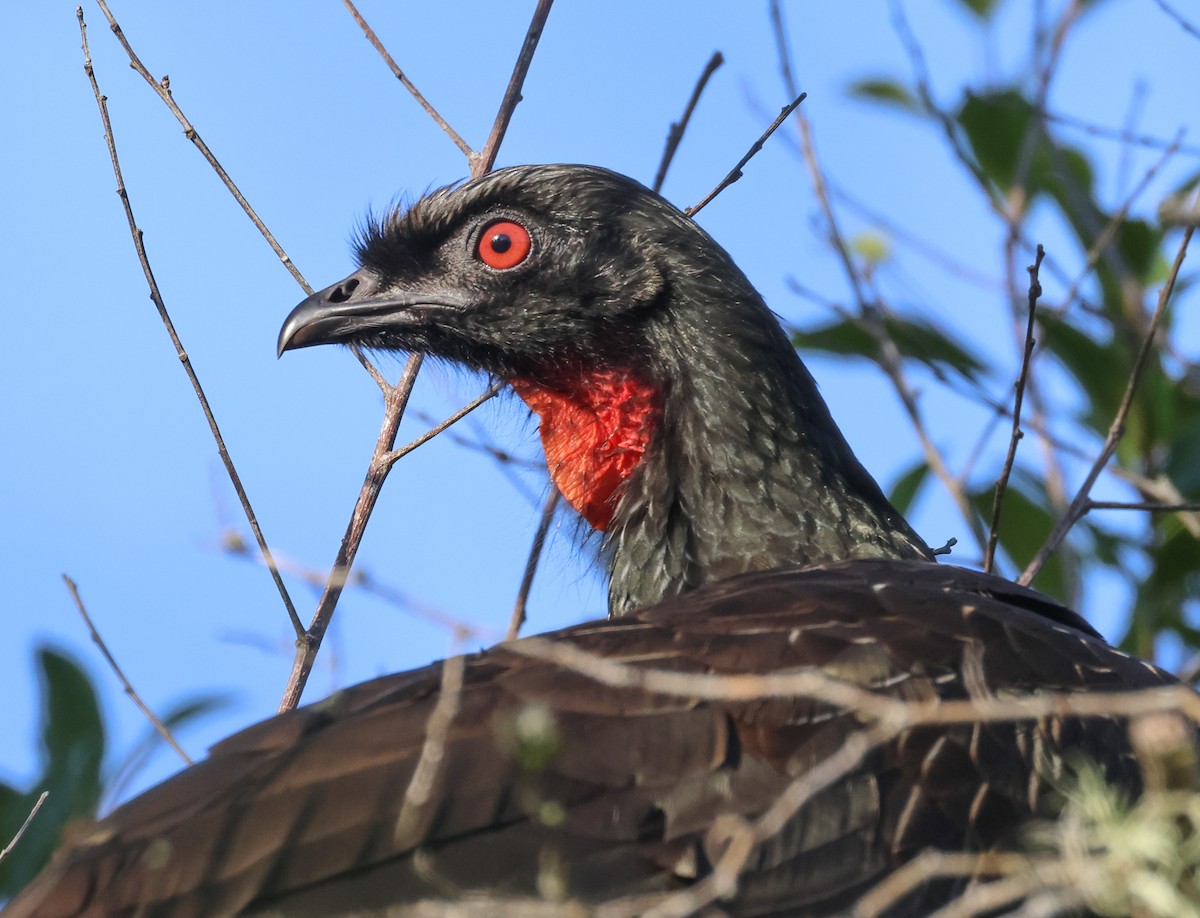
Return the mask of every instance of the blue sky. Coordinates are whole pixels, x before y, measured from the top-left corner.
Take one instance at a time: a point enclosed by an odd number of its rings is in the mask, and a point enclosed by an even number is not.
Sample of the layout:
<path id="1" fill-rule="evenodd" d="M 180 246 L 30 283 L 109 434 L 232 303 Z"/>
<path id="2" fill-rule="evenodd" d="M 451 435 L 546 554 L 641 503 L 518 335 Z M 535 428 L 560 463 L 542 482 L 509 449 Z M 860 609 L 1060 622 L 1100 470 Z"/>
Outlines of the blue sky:
<path id="1" fill-rule="evenodd" d="M 0 778 L 21 783 L 34 775 L 37 698 L 32 651 L 42 641 L 70 650 L 102 688 L 118 754 L 147 730 L 90 644 L 59 575 L 75 577 L 97 625 L 147 703 L 160 710 L 196 691 L 231 691 L 232 706 L 180 737 L 194 755 L 222 735 L 274 711 L 291 663 L 291 629 L 266 571 L 220 551 L 223 531 L 244 525 L 201 414 L 151 304 L 128 237 L 81 58 L 73 3 L 39 2 L 8 9 L 0 70 L 4 83 L 3 273 L 10 285 L 0 364 L 0 404 L 6 436 L 0 487 L 5 641 L 0 647 Z M 327 347 L 274 358 L 278 326 L 302 294 L 126 59 L 95 6 L 87 5 L 92 55 L 109 104 L 130 195 L 168 307 L 210 398 L 270 543 L 280 555 L 316 569 L 330 564 L 366 468 L 382 411 L 377 389 L 348 353 Z M 394 81 L 338 2 L 167 4 L 113 0 L 114 14 L 152 72 L 170 75 L 174 96 L 315 288 L 351 271 L 349 238 L 366 211 L 465 176 L 465 160 Z M 588 161 L 651 180 L 667 133 L 708 56 L 719 48 L 728 62 L 711 81 L 663 191 L 682 207 L 697 201 L 720 179 L 785 102 L 764 4 L 616 2 L 560 5 L 552 13 L 499 162 Z M 822 162 L 831 176 L 878 212 L 998 284 L 1002 230 L 928 124 L 848 98 L 846 85 L 867 76 L 909 77 L 910 66 L 883 2 L 787 3 L 790 38 Z M 440 610 L 502 633 L 539 511 L 489 457 L 440 438 L 403 461 L 387 485 L 359 557 L 371 575 Z M 1169 139 L 1182 127 L 1200 144 L 1200 46 L 1149 0 L 1109 0 L 1075 27 L 1050 97 L 1051 109 L 1119 128 L 1136 96 L 1138 131 Z M 829 315 L 788 290 L 788 277 L 843 303 L 848 291 L 836 259 L 822 241 L 811 183 L 789 136 L 780 136 L 700 218 L 789 322 L 814 324 Z M 361 8 L 403 68 L 469 141 L 482 145 L 533 4 L 363 2 Z M 949 0 L 906 3 L 941 102 L 956 106 L 966 85 L 1001 84 L 1026 71 L 1030 4 L 1016 3 L 985 31 Z M 344 684 L 442 657 L 453 645 L 445 630 L 372 598 L 351 593 L 343 602 L 306 700 Z M 896 262 L 883 268 L 894 303 L 944 324 L 1006 365 L 1016 366 L 999 288 L 955 279 L 898 245 Z M 850 441 L 885 487 L 915 460 L 918 448 L 889 387 L 869 365 L 821 360 L 810 363 Z M 557 529 L 529 608 L 534 632 L 604 613 L 604 592 L 566 521 Z M 1115 206 L 1159 152 L 1136 147 L 1124 163 L 1120 145 L 1063 129 L 1061 136 L 1096 156 L 1104 200 Z M 536 458 L 536 428 L 510 398 L 481 409 L 461 432 Z M 919 376 L 938 442 L 961 462 L 982 422 L 980 414 Z M 479 391 L 480 380 L 435 367 L 420 380 L 413 408 L 441 418 Z M 914 515 L 919 530 L 935 545 L 962 531 L 947 502 L 931 490 Z M 1150 215 L 1164 192 L 1198 167 L 1195 154 L 1177 155 L 1134 208 Z M 1067 263 L 1079 254 L 1052 218 L 1033 234 Z M 293 577 L 288 583 L 306 621 L 316 597 Z M 519 473 L 537 499 L 546 487 L 537 472 Z M 163 753 L 141 781 L 175 767 Z M 851 234 L 871 229 L 861 217 L 845 214 Z M 425 425 L 410 417 L 400 438 L 418 435 Z"/>

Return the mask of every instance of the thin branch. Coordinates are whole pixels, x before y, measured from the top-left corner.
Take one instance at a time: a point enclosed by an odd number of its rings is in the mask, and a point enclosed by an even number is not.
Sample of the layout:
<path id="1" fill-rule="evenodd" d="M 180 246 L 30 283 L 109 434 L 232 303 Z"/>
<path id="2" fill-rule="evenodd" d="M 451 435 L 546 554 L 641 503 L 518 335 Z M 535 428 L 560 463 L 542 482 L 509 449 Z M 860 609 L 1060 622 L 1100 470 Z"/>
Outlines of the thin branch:
<path id="1" fill-rule="evenodd" d="M 858 307 L 857 321 L 875 340 L 879 350 L 878 362 L 892 384 L 914 428 L 926 462 L 953 499 L 981 552 L 986 544 L 986 536 L 963 487 L 949 469 L 945 460 L 927 431 L 917 400 L 904 375 L 902 356 L 884 326 L 878 305 L 872 303 L 832 206 L 826 178 L 817 156 L 810 123 L 801 110 L 796 117 L 803 157 L 809 172 L 815 194 L 825 219 L 832 247 L 840 259 Z M 795 87 L 790 51 L 787 42 L 782 10 L 778 0 L 772 0 L 770 11 L 782 78 L 789 92 Z"/>
<path id="2" fill-rule="evenodd" d="M 425 737 L 421 752 L 405 791 L 401 809 L 396 822 L 394 833 L 397 846 L 402 849 L 414 847 L 426 837 L 428 825 L 436 815 L 436 807 L 441 798 L 434 797 L 443 773 L 442 767 L 449 730 L 460 706 L 465 668 L 465 658 L 458 653 L 443 660 L 440 690 L 436 703 L 426 722 Z"/>
<path id="3" fill-rule="evenodd" d="M 902 243 L 951 275 L 988 291 L 1002 289 L 1002 282 L 958 261 L 950 255 L 903 226 L 894 222 L 859 199 L 833 180 L 825 177 L 830 195 L 848 209 L 872 223 L 889 237 Z"/>
<path id="4" fill-rule="evenodd" d="M 1065 313 L 1075 300 L 1084 281 L 1092 272 L 1125 220 L 1128 213 L 1136 199 L 1142 194 L 1159 171 L 1178 150 L 1185 131 L 1181 129 L 1172 143 L 1148 170 L 1106 224 L 1086 253 L 1085 264 L 1074 279 L 1060 303 L 1059 309 Z"/>
<path id="5" fill-rule="evenodd" d="M 539 0 L 533 15 L 506 90 L 498 110 L 492 129 L 481 153 L 470 157 L 472 177 L 485 174 L 493 168 L 499 149 L 521 96 L 522 87 L 554 0 Z"/>
<path id="6" fill-rule="evenodd" d="M 1158 328 L 1174 288 L 1193 233 L 1193 228 L 1188 227 L 1184 232 L 1170 272 L 1160 292 L 1159 298 L 1129 376 L 1121 402 L 1111 424 L 1104 444 L 1076 495 L 1051 534 L 1017 581 L 1023 585 L 1028 585 L 1069 531 L 1086 510 L 1092 486 L 1114 453 L 1124 433 L 1126 418 L 1131 407 L 1135 391 L 1154 344 Z"/>
<path id="7" fill-rule="evenodd" d="M 37 800 L 21 825 L 10 841 L 0 851 L 0 863 L 2 863 L 7 856 L 16 846 L 20 841 L 23 835 L 36 816 L 42 806 L 49 795 L 49 791 L 42 791 Z"/>
<path id="8" fill-rule="evenodd" d="M 960 163 L 971 175 L 984 194 L 993 211 L 1002 218 L 1006 218 L 1006 209 L 1003 199 L 966 146 L 954 118 L 939 107 L 934 100 L 931 77 L 923 50 L 910 25 L 899 0 L 891 0 L 892 24 L 909 58 L 919 97 L 925 110 L 937 121 L 951 150 Z"/>
<path id="9" fill-rule="evenodd" d="M 123 178 L 105 96 L 101 93 L 91 60 L 82 8 L 77 8 L 76 12 L 81 34 L 84 68 L 90 82 L 103 124 L 105 141 L 109 152 L 118 195 L 121 199 L 132 240 L 155 306 L 196 395 L 217 446 L 218 452 L 239 499 L 250 526 L 297 634 L 303 634 L 303 626 L 272 557 L 268 546 L 203 389 L 173 324 L 153 274 L 144 245 L 143 232 L 137 225 Z M 109 18 L 113 31 L 132 54 L 118 26 L 100 0 L 101 7 Z"/>
<path id="10" fill-rule="evenodd" d="M 389 467 L 401 458 L 435 437 L 452 426 L 489 400 L 499 394 L 503 387 L 501 383 L 494 383 L 480 395 L 446 418 L 404 446 L 388 452 L 383 458 Z"/>
<path id="11" fill-rule="evenodd" d="M 112 31 L 126 52 L 133 70 L 139 74 L 164 102 L 183 128 L 185 137 L 192 142 L 210 165 L 270 246 L 276 255 L 298 283 L 309 295 L 313 290 L 288 255 L 256 213 L 228 174 L 174 100 L 170 88 L 169 78 L 164 76 L 161 81 L 155 79 L 136 54 L 118 22 L 110 11 L 105 0 L 96 0 Z M 79 16 L 82 23 L 82 12 Z"/>
<path id="12" fill-rule="evenodd" d="M 1025 721 L 1051 717 L 1132 717 L 1172 710 L 1200 724 L 1200 696 L 1189 685 L 1173 684 L 1124 691 L 1062 692 L 946 699 L 935 697 L 918 701 L 881 694 L 814 668 L 764 674 L 691 673 L 643 666 L 605 657 L 571 644 L 540 637 L 528 637 L 503 646 L 505 651 L 553 663 L 608 687 L 703 701 L 741 702 L 761 699 L 803 697 L 845 710 L 895 731 L 919 727 L 998 721 Z"/>
<path id="13" fill-rule="evenodd" d="M 413 354 L 409 358 L 396 385 L 383 387 L 385 407 L 384 416 L 371 460 L 362 486 L 322 595 L 310 624 L 297 639 L 297 649 L 292 669 L 279 706 L 279 713 L 296 707 L 312 669 L 315 658 L 348 578 L 364 532 L 392 464 L 387 458 L 393 447 L 406 406 L 422 362 L 421 354 Z"/>
<path id="14" fill-rule="evenodd" d="M 509 641 L 517 639 L 521 626 L 526 622 L 526 607 L 528 598 L 550 527 L 561 496 L 557 488 L 551 483 L 551 491 L 545 502 L 540 521 L 533 540 L 506 635 L 504 640 Z"/>
<path id="15" fill-rule="evenodd" d="M 1049 877 L 1033 872 L 1008 876 L 988 883 L 969 885 L 962 895 L 930 914 L 928 918 L 975 918 L 979 916 L 994 915 L 1006 906 L 1012 905 L 1045 887 L 1049 881 Z M 1069 880 L 1064 869 L 1059 868 L 1060 882 L 1064 883 Z"/>
<path id="16" fill-rule="evenodd" d="M 1130 510 L 1154 512 L 1200 512 L 1200 502 L 1187 502 L 1165 503 L 1153 501 L 1122 502 L 1118 501 L 1096 501 L 1088 499 L 1085 511 L 1104 509 L 1119 510 Z"/>
<path id="17" fill-rule="evenodd" d="M 370 571 L 360 567 L 344 579 L 344 587 L 360 590 L 406 613 L 454 633 L 461 634 L 470 639 L 500 640 L 501 636 L 499 630 L 480 625 L 458 617 L 425 601 L 414 598 L 393 585 L 378 579 Z M 281 553 L 277 558 L 281 570 L 319 591 L 324 589 L 328 578 L 327 573 Z M 222 534 L 219 547 L 224 553 L 243 560 L 261 563 L 261 559 L 246 550 L 244 540 L 238 532 L 230 531 Z"/>
<path id="18" fill-rule="evenodd" d="M 1123 122 L 1124 131 L 1131 136 L 1138 120 L 1144 110 L 1147 92 L 1146 82 L 1138 78 L 1134 83 Z M 1114 187 L 1123 190 L 1129 186 L 1128 178 L 1131 173 L 1136 145 L 1131 141 L 1120 142 L 1118 160 L 1116 165 Z M 1047 112 L 1042 112 L 1047 121 L 1051 120 Z"/>
<path id="19" fill-rule="evenodd" d="M 856 299 L 861 309 L 867 302 L 862 280 L 852 258 L 831 205 L 825 175 L 817 158 L 810 122 L 801 110 L 797 115 L 796 122 L 801 142 L 801 152 L 813 183 L 814 191 L 822 210 L 835 252 L 841 260 Z M 786 91 L 794 94 L 796 86 L 781 8 L 779 0 L 771 0 L 770 11 L 780 68 Z"/>
<path id="20" fill-rule="evenodd" d="M 374 31 L 365 20 L 351 0 L 343 0 L 345 6 L 368 40 L 375 49 L 391 71 L 435 123 L 439 126 L 466 157 L 470 161 L 478 155 L 423 95 L 401 70 Z"/>
<path id="21" fill-rule="evenodd" d="M 540 470 L 544 471 L 546 467 L 544 460 L 528 458 L 517 455 L 507 449 L 489 441 L 478 433 L 474 436 L 457 432 L 448 432 L 444 435 L 452 442 L 466 449 L 481 453 L 489 457 L 502 466 L 514 466 L 536 471 Z M 413 416 L 432 426 L 442 423 L 425 411 L 416 411 Z M 523 496 L 530 496 L 523 489 Z"/>
<path id="22" fill-rule="evenodd" d="M 397 451 L 394 446 L 402 418 L 423 359 L 421 354 L 412 353 L 396 386 L 390 386 L 377 374 L 372 374 L 384 396 L 385 410 L 380 432 L 365 478 L 323 593 L 309 627 L 298 635 L 296 656 L 279 707 L 280 712 L 296 708 L 310 675 L 315 659 L 349 575 L 364 532 L 387 476 L 397 459 L 429 439 L 432 431 Z M 519 99 L 522 86 L 553 0 L 539 0 L 490 135 L 482 153 L 469 157 L 472 177 L 478 177 L 490 170 Z M 496 393 L 489 391 L 446 422 L 446 427 Z"/>
<path id="23" fill-rule="evenodd" d="M 671 123 L 664 151 L 652 187 L 655 192 L 661 191 L 668 170 L 700 98 L 707 83 L 713 74 L 725 61 L 720 51 L 716 51 L 709 60 L 696 83 L 680 121 Z"/>
<path id="24" fill-rule="evenodd" d="M 1045 111 L 1042 116 L 1048 121 L 1059 124 L 1067 128 L 1078 130 L 1090 136 L 1148 148 L 1162 150 L 1174 145 L 1176 141 L 1133 132 L 1129 127 L 1119 128 L 1111 128 L 1095 124 L 1071 116 Z M 1178 144 L 1178 150 L 1186 155 L 1200 156 L 1200 146 L 1188 144 Z"/>
<path id="25" fill-rule="evenodd" d="M 1003 500 L 1015 462 L 1018 445 L 1024 435 L 1020 426 L 1022 404 L 1035 344 L 1034 332 L 1037 301 L 1043 291 L 1039 281 L 1039 271 L 1045 253 L 1042 245 L 1038 244 L 1034 263 L 1027 268 L 1029 276 L 1027 325 L 1022 359 L 1015 389 L 1010 441 L 1000 476 L 996 483 L 992 514 L 983 566 L 985 572 L 992 572 L 998 541 Z"/>
<path id="26" fill-rule="evenodd" d="M 1187 33 L 1197 38 L 1200 38 L 1200 30 L 1185 19 L 1176 11 L 1163 0 L 1154 0 L 1162 11 L 1174 20 Z"/>
<path id="27" fill-rule="evenodd" d="M 508 645 L 504 649 L 554 663 L 606 686 L 690 699 L 732 701 L 801 696 L 851 711 L 871 724 L 849 734 L 837 749 L 790 784 L 762 815 L 751 823 L 736 816 L 721 822 L 727 850 L 710 875 L 692 887 L 638 913 L 657 918 L 681 918 L 736 890 L 737 878 L 757 845 L 777 834 L 813 796 L 854 769 L 867 754 L 915 727 L 1011 720 L 1038 720 L 1049 717 L 1133 717 L 1165 711 L 1181 714 L 1195 723 L 1200 721 L 1200 697 L 1185 684 L 1117 692 L 1037 694 L 918 702 L 879 694 L 832 677 L 818 669 L 760 675 L 699 674 L 649 668 L 607 658 L 575 646 L 540 638 L 527 638 Z M 964 910 L 981 902 L 973 897 L 957 901 L 946 914 L 972 914 Z M 1000 886 L 983 895 L 988 898 L 1007 895 L 1006 887 Z M 1044 872 L 1035 888 L 1049 879 Z"/>
<path id="28" fill-rule="evenodd" d="M 896 730 L 876 727 L 851 732 L 836 750 L 793 781 L 772 803 L 764 813 L 751 823 L 738 816 L 718 820 L 709 834 L 720 828 L 726 828 L 725 850 L 710 874 L 689 888 L 674 894 L 658 905 L 644 913 L 645 918 L 684 918 L 697 914 L 708 905 L 735 892 L 739 876 L 758 845 L 777 834 L 800 809 L 818 793 L 853 771 L 869 753 L 894 736 Z"/>
<path id="29" fill-rule="evenodd" d="M 966 853 L 926 850 L 892 872 L 856 902 L 850 911 L 851 918 L 877 918 L 906 896 L 931 879 L 937 878 L 1024 874 L 1030 873 L 1033 862 L 1029 856 L 1020 853 L 999 851 Z"/>
<path id="30" fill-rule="evenodd" d="M 807 93 L 802 92 L 787 105 L 783 107 L 775 120 L 751 146 L 747 152 L 713 190 L 696 204 L 684 211 L 686 216 L 693 217 L 726 188 L 743 177 L 742 170 L 759 151 L 770 137 L 798 107 L 807 98 Z"/>
<path id="31" fill-rule="evenodd" d="M 82 600 L 75 582 L 67 575 L 63 573 L 62 578 L 70 593 L 75 604 L 89 631 L 91 638 L 100 650 L 111 669 L 121 683 L 125 693 L 149 721 L 156 731 L 187 765 L 193 764 L 193 760 L 176 741 L 168 727 L 162 722 L 144 702 L 134 688 L 109 650 L 90 617 Z"/>

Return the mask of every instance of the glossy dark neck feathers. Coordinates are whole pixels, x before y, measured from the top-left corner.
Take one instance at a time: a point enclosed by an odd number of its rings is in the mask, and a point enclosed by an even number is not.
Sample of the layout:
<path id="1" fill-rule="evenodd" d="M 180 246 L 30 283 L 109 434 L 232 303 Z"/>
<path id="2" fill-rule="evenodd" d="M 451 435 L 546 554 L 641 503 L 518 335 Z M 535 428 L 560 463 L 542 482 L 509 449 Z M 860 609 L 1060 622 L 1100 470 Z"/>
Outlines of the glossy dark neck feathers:
<path id="1" fill-rule="evenodd" d="M 731 260 L 716 271 L 668 270 L 669 304 L 649 324 L 654 375 L 666 382 L 663 421 L 654 442 L 627 483 L 609 532 L 610 613 L 617 616 L 705 583 L 742 572 L 869 557 L 931 559 L 931 553 L 859 463 L 831 417 L 817 387 L 773 315 Z"/>
<path id="2" fill-rule="evenodd" d="M 932 558 L 928 549 L 857 462 L 778 322 L 722 247 L 672 205 L 631 179 L 594 166 L 517 166 L 431 195 L 370 225 L 359 247 L 361 270 L 297 306 L 281 331 L 280 349 L 335 342 L 426 352 L 507 379 L 538 412 L 565 394 L 568 409 L 555 418 L 553 406 L 543 414 L 543 439 L 555 440 L 546 421 L 564 420 L 592 438 L 582 466 L 567 474 L 561 456 L 573 461 L 571 436 L 550 443 L 552 472 L 587 518 L 603 529 L 610 576 L 610 613 L 617 616 L 730 574 L 861 557 Z M 621 411 L 585 416 L 596 395 L 615 378 L 632 378 L 640 398 L 650 392 L 652 423 L 639 431 L 621 427 Z M 587 477 L 605 477 L 609 507 L 598 507 Z M 631 454 L 613 458 L 611 443 L 635 440 Z M 611 488 L 613 468 L 628 478 Z"/>

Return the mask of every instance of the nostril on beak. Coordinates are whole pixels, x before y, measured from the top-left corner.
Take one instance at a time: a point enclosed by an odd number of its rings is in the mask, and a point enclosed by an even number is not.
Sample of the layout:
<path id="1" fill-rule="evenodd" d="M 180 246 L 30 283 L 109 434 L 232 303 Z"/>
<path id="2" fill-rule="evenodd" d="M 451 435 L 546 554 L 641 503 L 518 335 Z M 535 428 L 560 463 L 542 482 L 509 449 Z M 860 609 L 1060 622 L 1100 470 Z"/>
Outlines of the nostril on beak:
<path id="1" fill-rule="evenodd" d="M 328 302 L 333 303 L 340 303 L 348 301 L 358 286 L 360 282 L 358 278 L 351 277 L 335 287 L 331 292 L 329 296 Z"/>

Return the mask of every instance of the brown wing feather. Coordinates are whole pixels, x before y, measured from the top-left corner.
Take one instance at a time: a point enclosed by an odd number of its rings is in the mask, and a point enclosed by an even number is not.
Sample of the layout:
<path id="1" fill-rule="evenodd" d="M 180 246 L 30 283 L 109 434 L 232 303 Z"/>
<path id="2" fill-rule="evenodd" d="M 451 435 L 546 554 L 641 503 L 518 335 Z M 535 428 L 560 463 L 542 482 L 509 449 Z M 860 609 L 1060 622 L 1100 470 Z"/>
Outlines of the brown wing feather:
<path id="1" fill-rule="evenodd" d="M 254 912 L 321 916 L 470 891 L 536 896 L 551 864 L 569 895 L 592 901 L 683 887 L 703 873 L 720 851 L 719 816 L 760 814 L 794 778 L 827 757 L 858 723 L 852 714 L 808 698 L 706 702 L 601 686 L 584 676 L 502 646 L 470 658 L 417 856 L 394 829 L 441 685 L 441 665 L 360 684 L 321 703 L 260 723 L 215 746 L 209 758 L 121 807 L 65 851 L 4 912 L 10 916 L 205 916 Z M 704 673 L 768 673 L 812 666 L 892 697 L 952 699 L 1036 691 L 1104 691 L 1163 684 L 1171 678 L 1072 626 L 1072 614 L 1036 594 L 982 574 L 940 565 L 881 561 L 748 575 L 713 585 L 623 621 L 584 624 L 549 636 L 606 658 L 652 668 Z M 980 848 L 1009 842 L 1022 819 L 1049 805 L 1051 755 L 1067 748 L 1100 762 L 1111 779 L 1136 792 L 1140 780 L 1120 721 L 1097 718 L 914 729 L 877 751 L 859 768 L 816 796 L 783 830 L 756 850 L 726 911 L 737 915 L 811 914 L 846 904 L 890 868 L 926 847 Z M 516 716 L 530 704 L 552 712 L 557 753 L 543 766 L 521 758 L 511 737 Z"/>

